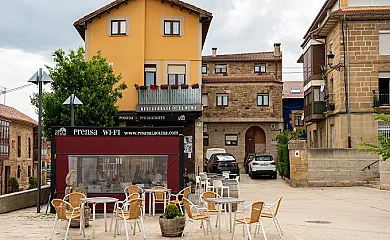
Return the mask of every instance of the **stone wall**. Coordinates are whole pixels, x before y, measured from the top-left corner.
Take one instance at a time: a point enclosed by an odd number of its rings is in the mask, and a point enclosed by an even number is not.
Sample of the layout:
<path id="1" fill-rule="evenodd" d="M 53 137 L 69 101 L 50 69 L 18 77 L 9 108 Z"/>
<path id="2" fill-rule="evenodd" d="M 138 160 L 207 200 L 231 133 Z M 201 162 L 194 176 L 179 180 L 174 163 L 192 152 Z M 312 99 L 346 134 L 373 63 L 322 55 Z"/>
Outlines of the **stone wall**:
<path id="1" fill-rule="evenodd" d="M 377 156 L 367 153 L 362 153 L 355 149 L 306 149 L 305 143 L 294 142 L 289 143 L 290 168 L 291 186 L 315 187 L 354 186 L 363 185 L 369 181 L 379 177 L 379 164 L 377 163 L 371 166 L 370 170 L 362 170 L 367 166 L 378 160 Z"/>
<path id="2" fill-rule="evenodd" d="M 36 206 L 37 200 L 37 189 L 31 189 L 29 190 L 12 193 L 0 196 L 0 214 L 20 209 Z M 43 186 L 41 189 L 41 204 L 45 204 L 48 202 L 50 194 L 50 186 Z"/>
<path id="3" fill-rule="evenodd" d="M 388 161 L 381 161 L 379 162 L 380 178 L 380 189 L 383 190 L 389 190 L 390 192 L 390 160 L 386 160 Z"/>

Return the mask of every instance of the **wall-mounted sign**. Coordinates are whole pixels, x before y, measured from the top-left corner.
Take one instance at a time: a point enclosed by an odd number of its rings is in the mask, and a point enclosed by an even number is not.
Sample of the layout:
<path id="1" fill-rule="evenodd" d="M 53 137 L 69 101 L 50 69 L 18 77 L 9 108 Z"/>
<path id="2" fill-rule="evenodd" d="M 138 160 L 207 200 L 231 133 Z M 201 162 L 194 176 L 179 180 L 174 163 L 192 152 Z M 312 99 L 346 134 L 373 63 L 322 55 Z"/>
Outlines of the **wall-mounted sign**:
<path id="1" fill-rule="evenodd" d="M 202 110 L 201 105 L 199 104 L 197 105 L 137 105 L 136 112 L 141 112 L 139 113 L 146 112 L 197 112 Z"/>
<path id="2" fill-rule="evenodd" d="M 148 113 L 144 115 L 140 113 L 131 113 L 120 115 L 117 116 L 118 121 L 145 122 L 157 122 L 162 121 L 177 122 L 190 121 L 197 120 L 201 116 L 201 112 L 187 112 L 181 113 L 179 112 L 175 113 L 169 112 L 165 112 L 167 113 Z"/>
<path id="3" fill-rule="evenodd" d="M 172 128 L 168 127 L 160 128 L 157 127 L 153 128 L 92 128 L 84 127 L 86 128 L 80 127 L 62 127 L 60 128 L 54 128 L 54 135 L 57 136 L 130 136 L 179 136 L 182 132 L 182 128 L 178 128 L 176 127 Z"/>

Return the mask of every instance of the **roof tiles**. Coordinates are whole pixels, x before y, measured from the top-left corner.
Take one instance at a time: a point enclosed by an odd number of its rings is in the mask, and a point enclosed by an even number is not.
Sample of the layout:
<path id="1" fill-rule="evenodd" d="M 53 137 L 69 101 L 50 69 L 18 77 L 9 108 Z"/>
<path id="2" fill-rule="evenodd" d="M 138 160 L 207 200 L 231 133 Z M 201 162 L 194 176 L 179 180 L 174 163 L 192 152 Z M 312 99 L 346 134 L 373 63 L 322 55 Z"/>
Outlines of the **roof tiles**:
<path id="1" fill-rule="evenodd" d="M 202 79 L 203 83 L 252 83 L 271 82 L 282 82 L 278 80 L 273 76 L 267 75 L 260 75 L 258 76 L 204 76 Z"/>
<path id="2" fill-rule="evenodd" d="M 1 104 L 0 105 L 0 118 L 4 119 L 5 120 L 11 120 L 22 122 L 36 126 L 38 125 L 37 121 L 29 117 L 28 116 L 12 107 Z"/>
<path id="3" fill-rule="evenodd" d="M 203 56 L 203 61 L 208 62 L 219 62 L 240 61 L 280 61 L 282 60 L 282 56 L 274 56 L 274 52 L 255 52 L 253 53 L 249 53 L 229 54 L 217 55 L 214 57 L 210 55 L 208 56 Z"/>
<path id="4" fill-rule="evenodd" d="M 283 98 L 286 99 L 291 99 L 304 98 L 303 83 L 303 81 L 284 81 L 283 84 Z M 299 89 L 299 92 L 293 93 L 292 89 L 297 90 Z"/>

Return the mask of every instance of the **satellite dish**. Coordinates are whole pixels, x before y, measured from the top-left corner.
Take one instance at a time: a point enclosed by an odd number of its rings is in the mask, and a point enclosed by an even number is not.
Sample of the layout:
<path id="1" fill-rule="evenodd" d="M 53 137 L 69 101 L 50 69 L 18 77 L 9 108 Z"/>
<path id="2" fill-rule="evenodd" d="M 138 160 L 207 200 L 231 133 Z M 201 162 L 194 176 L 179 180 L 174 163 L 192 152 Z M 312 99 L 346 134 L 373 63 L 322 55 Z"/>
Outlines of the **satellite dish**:
<path id="1" fill-rule="evenodd" d="M 321 85 L 320 91 L 323 92 L 325 88 L 325 84 L 324 81 Z"/>

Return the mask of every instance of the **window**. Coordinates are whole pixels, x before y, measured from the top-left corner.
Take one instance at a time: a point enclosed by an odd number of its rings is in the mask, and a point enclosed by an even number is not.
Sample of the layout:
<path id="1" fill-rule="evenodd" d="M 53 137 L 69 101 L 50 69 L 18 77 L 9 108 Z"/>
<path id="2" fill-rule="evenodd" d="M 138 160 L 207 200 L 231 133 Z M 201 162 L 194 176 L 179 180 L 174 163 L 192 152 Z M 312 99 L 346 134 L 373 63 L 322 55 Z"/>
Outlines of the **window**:
<path id="1" fill-rule="evenodd" d="M 234 134 L 235 135 L 231 134 L 227 134 L 226 136 L 225 134 L 225 145 L 228 146 L 237 146 L 238 144 L 238 135 Z"/>
<path id="2" fill-rule="evenodd" d="M 31 158 L 31 138 L 28 138 L 28 158 Z"/>
<path id="3" fill-rule="evenodd" d="M 208 65 L 204 64 L 202 66 L 202 74 L 207 74 L 207 66 Z"/>
<path id="4" fill-rule="evenodd" d="M 294 125 L 297 126 L 304 126 L 304 124 L 302 118 L 302 114 L 295 114 L 294 117 Z"/>
<path id="5" fill-rule="evenodd" d="M 21 174 L 21 169 L 20 165 L 18 165 L 17 176 L 17 178 L 20 178 Z"/>
<path id="6" fill-rule="evenodd" d="M 316 88 L 314 90 L 314 102 L 319 102 L 320 100 L 320 89 Z"/>
<path id="7" fill-rule="evenodd" d="M 0 121 L 0 159 L 8 159 L 9 153 L 9 122 L 1 120 Z"/>
<path id="8" fill-rule="evenodd" d="M 156 83 L 156 65 L 154 64 L 145 64 L 144 67 L 145 72 L 144 81 L 144 86 L 148 86 L 155 85 Z"/>
<path id="9" fill-rule="evenodd" d="M 186 66 L 184 65 L 168 65 L 168 84 L 173 85 L 180 85 L 185 83 L 186 79 Z"/>
<path id="10" fill-rule="evenodd" d="M 226 94 L 217 94 L 217 104 L 215 105 L 220 106 L 228 106 L 228 95 Z"/>
<path id="11" fill-rule="evenodd" d="M 31 166 L 28 166 L 28 177 L 31 177 Z"/>
<path id="12" fill-rule="evenodd" d="M 165 20 L 164 23 L 164 35 L 180 35 L 180 21 Z"/>
<path id="13" fill-rule="evenodd" d="M 292 90 L 291 88 L 291 94 L 300 94 L 301 92 L 301 91 L 298 87 L 297 89 L 293 88 Z"/>
<path id="14" fill-rule="evenodd" d="M 208 94 L 202 94 L 202 103 L 203 107 L 207 107 L 208 105 Z"/>
<path id="15" fill-rule="evenodd" d="M 258 94 L 257 97 L 257 106 L 269 106 L 269 94 Z"/>
<path id="16" fill-rule="evenodd" d="M 216 74 L 227 73 L 227 65 L 216 65 L 215 68 L 215 72 Z"/>
<path id="17" fill-rule="evenodd" d="M 126 20 L 112 20 L 111 23 L 111 35 L 126 35 Z"/>
<path id="18" fill-rule="evenodd" d="M 382 55 L 390 55 L 390 30 L 380 30 L 379 33 L 379 54 Z"/>
<path id="19" fill-rule="evenodd" d="M 167 187 L 167 172 L 168 156 L 155 156 L 145 155 L 141 156 L 129 155 L 123 155 L 119 156 L 115 155 L 103 155 L 99 156 L 69 156 L 69 171 L 76 170 L 76 185 L 82 184 L 86 189 L 88 193 L 123 193 L 123 189 L 127 186 L 133 184 L 139 184 L 144 188 L 151 188 L 158 185 Z"/>
<path id="20" fill-rule="evenodd" d="M 204 134 L 203 137 L 203 146 L 209 146 L 209 135 L 208 134 Z"/>
<path id="21" fill-rule="evenodd" d="M 254 68 L 254 72 L 257 73 L 265 73 L 266 71 L 266 65 L 255 65 Z"/>
<path id="22" fill-rule="evenodd" d="M 20 158 L 21 156 L 21 136 L 18 136 L 17 149 L 17 157 Z"/>

